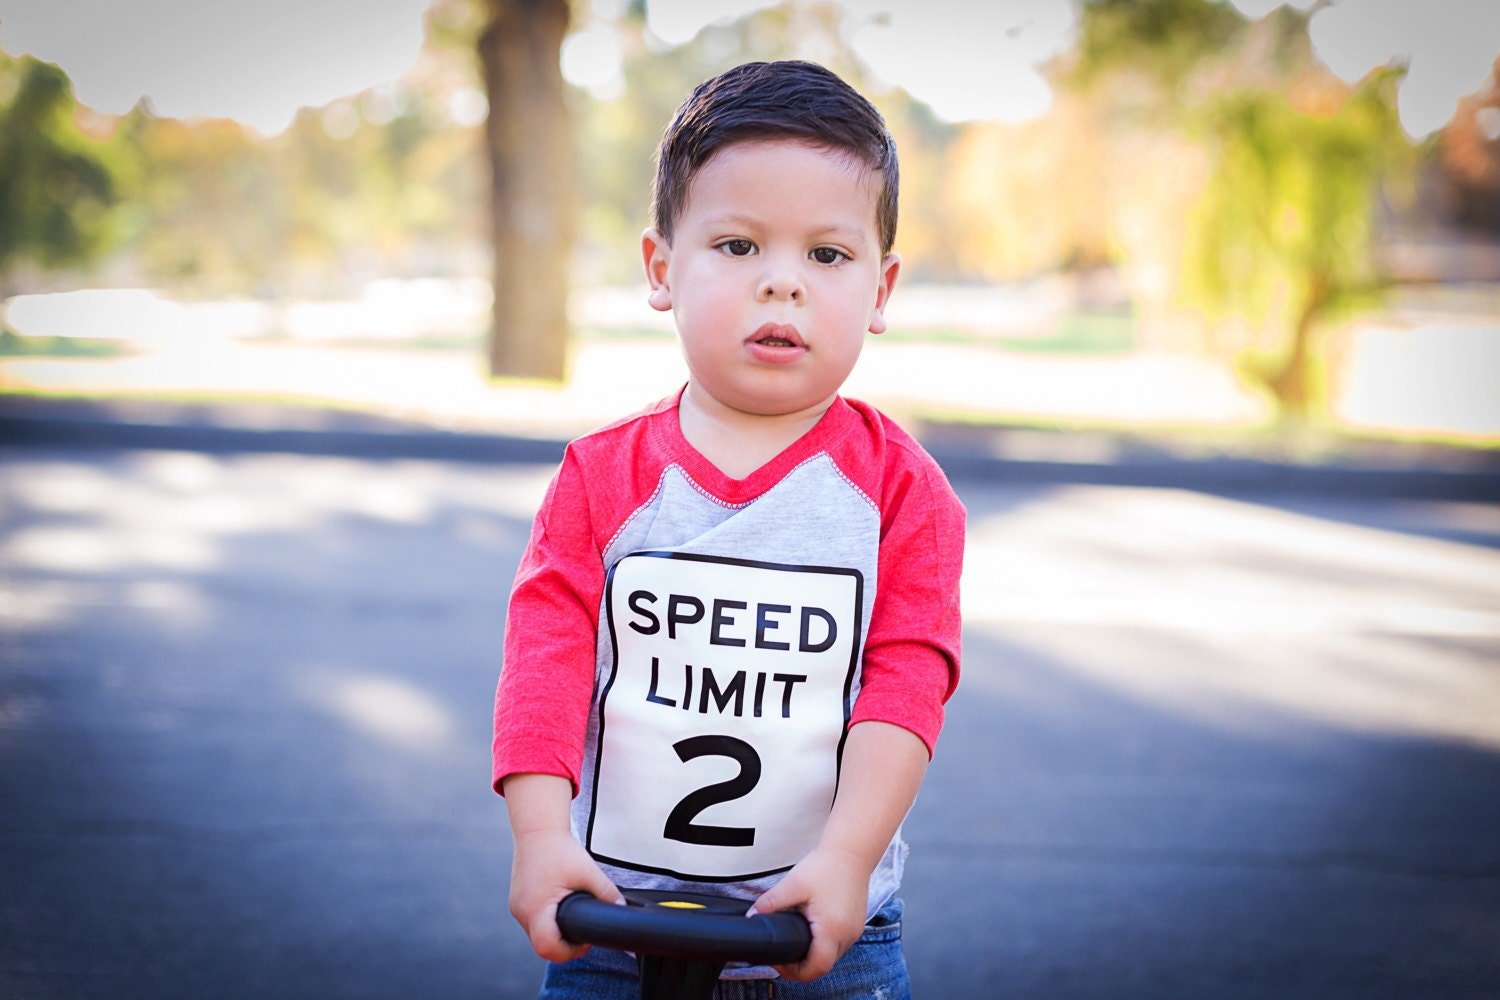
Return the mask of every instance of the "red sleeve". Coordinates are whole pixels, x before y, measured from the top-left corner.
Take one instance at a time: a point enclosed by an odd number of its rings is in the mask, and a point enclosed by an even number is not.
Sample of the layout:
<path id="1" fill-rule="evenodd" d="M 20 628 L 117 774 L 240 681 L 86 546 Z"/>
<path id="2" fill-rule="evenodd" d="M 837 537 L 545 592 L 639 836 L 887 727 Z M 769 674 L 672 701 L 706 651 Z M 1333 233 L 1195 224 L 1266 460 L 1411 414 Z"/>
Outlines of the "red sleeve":
<path id="1" fill-rule="evenodd" d="M 900 464 L 889 462 L 880 504 L 882 525 L 876 597 L 866 640 L 861 689 L 850 722 L 883 721 L 904 727 L 922 739 L 931 755 L 944 721 L 944 705 L 957 687 L 960 671 L 960 631 L 959 580 L 962 568 L 965 510 L 935 463 L 924 452 L 914 456 L 892 441 L 891 452 Z"/>
<path id="2" fill-rule="evenodd" d="M 518 568 L 508 610 L 503 663 L 496 694 L 493 744 L 493 786 L 498 793 L 503 778 L 514 773 L 545 773 L 569 778 L 577 792 L 596 666 L 596 640 L 603 575 L 601 549 L 593 531 L 586 480 L 575 449 L 570 447 L 537 515 L 529 543 Z"/>

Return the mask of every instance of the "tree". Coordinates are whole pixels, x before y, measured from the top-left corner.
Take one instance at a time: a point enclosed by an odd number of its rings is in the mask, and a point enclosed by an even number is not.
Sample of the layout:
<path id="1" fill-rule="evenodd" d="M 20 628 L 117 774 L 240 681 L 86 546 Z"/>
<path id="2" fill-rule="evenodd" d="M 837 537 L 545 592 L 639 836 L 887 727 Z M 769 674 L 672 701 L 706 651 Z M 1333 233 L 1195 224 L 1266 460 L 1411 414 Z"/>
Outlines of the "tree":
<path id="1" fill-rule="evenodd" d="M 1370 299 L 1381 285 L 1375 263 L 1375 207 L 1380 183 L 1404 145 L 1392 93 L 1402 71 L 1388 68 L 1371 75 L 1351 94 L 1324 107 L 1299 108 L 1283 92 L 1259 89 L 1225 93 L 1214 104 L 1209 127 L 1213 166 L 1193 223 L 1186 259 L 1188 293 L 1214 313 L 1229 313 L 1270 323 L 1278 333 L 1270 359 L 1254 359 L 1249 373 L 1271 390 L 1285 416 L 1302 420 L 1318 405 L 1319 338 L 1335 315 Z"/>
<path id="2" fill-rule="evenodd" d="M 488 347 L 490 375 L 561 380 L 566 370 L 568 267 L 574 232 L 571 132 L 560 65 L 561 46 L 571 18 L 567 0 L 487 0 L 488 21 L 477 40 L 485 88 L 489 103 L 486 139 L 492 177 L 492 215 L 494 312 Z"/>
<path id="3" fill-rule="evenodd" d="M 4 299 L 15 271 L 23 262 L 50 269 L 91 262 L 102 250 L 107 236 L 107 215 L 116 198 L 114 179 L 108 164 L 74 122 L 75 102 L 68 78 L 59 67 L 28 57 L 13 60 L 0 52 L 0 300 Z"/>
<path id="4" fill-rule="evenodd" d="M 1260 350 L 1235 343 L 1243 368 L 1273 395 L 1283 417 L 1304 418 L 1316 407 L 1322 334 L 1337 311 L 1370 299 L 1378 284 L 1374 255 L 1377 200 L 1384 182 L 1410 149 L 1397 120 L 1394 99 L 1400 69 L 1377 70 L 1352 91 L 1316 60 L 1307 29 L 1311 15 L 1284 7 L 1250 24 L 1226 6 L 1209 0 L 1084 0 L 1078 61 L 1070 80 L 1090 98 L 1112 108 L 1119 132 L 1153 132 L 1190 145 L 1206 159 L 1206 169 L 1183 178 L 1181 198 L 1192 207 L 1180 216 L 1181 234 L 1173 284 L 1182 304 L 1194 306 L 1215 322 L 1231 317 L 1265 332 Z"/>
<path id="5" fill-rule="evenodd" d="M 280 294 L 290 265 L 287 191 L 268 144 L 228 118 L 189 122 L 156 116 L 144 100 L 118 121 L 108 144 L 121 168 L 121 188 L 127 195 L 119 210 L 124 244 L 139 275 L 155 283 L 200 294 L 252 293 L 271 298 Z"/>

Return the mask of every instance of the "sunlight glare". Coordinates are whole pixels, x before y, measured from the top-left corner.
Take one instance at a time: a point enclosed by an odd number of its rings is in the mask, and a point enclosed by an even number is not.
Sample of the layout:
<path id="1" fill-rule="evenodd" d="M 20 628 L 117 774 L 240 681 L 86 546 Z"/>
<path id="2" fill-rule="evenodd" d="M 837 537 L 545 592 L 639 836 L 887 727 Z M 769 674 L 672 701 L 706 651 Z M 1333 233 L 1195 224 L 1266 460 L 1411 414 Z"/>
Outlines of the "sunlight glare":
<path id="1" fill-rule="evenodd" d="M 428 749 L 446 739 L 454 729 L 449 713 L 425 692 L 411 684 L 393 678 L 362 675 L 328 675 L 322 677 L 310 693 L 314 701 L 352 727 L 397 746 L 407 749 Z"/>
<path id="2" fill-rule="evenodd" d="M 946 5 L 928 0 L 888 0 L 878 5 L 851 5 L 851 14 L 861 15 L 878 10 L 879 16 L 867 16 L 851 40 L 856 52 L 889 84 L 902 86 L 948 121 L 989 120 L 1016 123 L 1040 117 L 1052 106 L 1052 91 L 1037 69 L 1073 39 L 1075 16 L 1072 5 L 1043 0 L 984 5 Z"/>
<path id="3" fill-rule="evenodd" d="M 1054 667 L 1182 715 L 1235 731 L 1287 714 L 1374 732 L 1419 733 L 1500 747 L 1492 665 L 1500 637 L 1500 551 L 1336 521 L 1254 503 L 1177 490 L 1068 487 L 1038 491 L 1033 501 L 992 514 L 972 511 L 961 592 L 966 628 L 1010 646 L 1033 650 Z M 1420 655 L 1435 646 L 1442 656 Z"/>
<path id="4" fill-rule="evenodd" d="M 1491 0 L 1430 0 L 1426 3 L 1413 3 L 1408 0 L 1349 0 L 1318 9 L 1308 28 L 1318 56 L 1344 81 L 1353 84 L 1373 69 L 1395 61 L 1408 63 L 1408 71 L 1398 90 L 1398 109 L 1403 127 L 1413 139 L 1421 140 L 1450 121 L 1459 98 L 1481 88 L 1494 62 L 1500 33 L 1500 5 Z"/>
<path id="5" fill-rule="evenodd" d="M 654 0 L 646 5 L 647 24 L 653 35 L 670 45 L 679 45 L 688 42 L 707 25 L 740 17 L 773 4 L 773 0 Z"/>
<path id="6" fill-rule="evenodd" d="M 561 51 L 561 71 L 569 84 L 587 89 L 596 99 L 607 100 L 620 96 L 624 91 L 623 58 L 614 27 L 607 22 L 597 21 L 565 38 Z"/>
<path id="7" fill-rule="evenodd" d="M 274 0 L 240 5 L 164 0 L 125 4 L 112 0 L 10 0 L 0 25 L 0 47 L 15 55 L 31 54 L 64 67 L 81 102 L 109 114 L 123 114 L 145 95 L 157 114 L 182 118 L 201 116 L 234 118 L 268 136 L 285 130 L 301 106 L 317 106 L 397 78 L 414 64 L 424 38 L 423 15 L 432 0 L 384 0 L 379 4 L 348 0 L 321 0 L 315 3 Z"/>

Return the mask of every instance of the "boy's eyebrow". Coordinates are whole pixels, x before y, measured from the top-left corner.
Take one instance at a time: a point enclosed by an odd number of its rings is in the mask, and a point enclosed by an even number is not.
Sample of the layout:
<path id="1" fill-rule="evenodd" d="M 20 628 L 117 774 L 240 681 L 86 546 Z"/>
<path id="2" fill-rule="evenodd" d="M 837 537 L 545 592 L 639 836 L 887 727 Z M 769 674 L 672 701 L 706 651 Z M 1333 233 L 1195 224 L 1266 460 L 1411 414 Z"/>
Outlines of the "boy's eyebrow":
<path id="1" fill-rule="evenodd" d="M 709 225 L 714 226 L 729 224 L 755 225 L 759 221 L 751 216 L 739 213 L 722 213 L 705 217 L 704 222 Z"/>
<path id="2" fill-rule="evenodd" d="M 726 226 L 743 226 L 753 228 L 762 225 L 761 219 L 741 213 L 724 213 L 706 216 L 703 221 L 704 225 L 710 228 L 718 228 Z M 864 241 L 867 236 L 863 229 L 838 223 L 809 226 L 812 232 L 821 236 L 834 236 L 850 241 Z"/>

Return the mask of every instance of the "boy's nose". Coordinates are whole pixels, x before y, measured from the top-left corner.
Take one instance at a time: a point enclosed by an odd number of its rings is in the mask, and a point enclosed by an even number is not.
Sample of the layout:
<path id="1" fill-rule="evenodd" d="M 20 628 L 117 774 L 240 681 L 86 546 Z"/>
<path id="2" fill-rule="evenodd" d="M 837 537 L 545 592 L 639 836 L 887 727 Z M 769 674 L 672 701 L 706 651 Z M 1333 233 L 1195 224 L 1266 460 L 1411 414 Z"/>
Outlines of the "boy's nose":
<path id="1" fill-rule="evenodd" d="M 757 289 L 757 297 L 761 301 L 787 300 L 800 303 L 805 297 L 805 291 L 801 278 L 793 268 L 778 268 L 765 274 Z"/>

